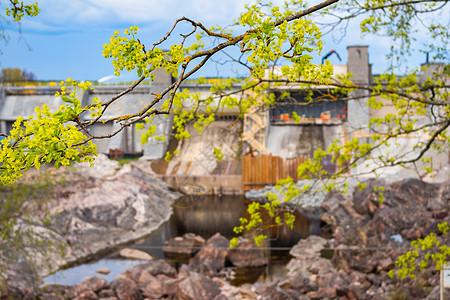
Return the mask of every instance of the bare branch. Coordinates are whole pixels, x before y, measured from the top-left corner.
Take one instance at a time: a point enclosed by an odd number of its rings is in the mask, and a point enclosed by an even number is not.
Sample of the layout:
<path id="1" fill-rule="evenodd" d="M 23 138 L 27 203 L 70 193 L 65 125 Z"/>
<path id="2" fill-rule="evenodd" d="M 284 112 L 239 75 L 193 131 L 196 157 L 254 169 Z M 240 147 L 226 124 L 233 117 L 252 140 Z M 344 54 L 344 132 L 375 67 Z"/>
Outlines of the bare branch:
<path id="1" fill-rule="evenodd" d="M 425 146 L 415 158 L 409 160 L 403 161 L 396 161 L 392 162 L 391 166 L 397 165 L 406 164 L 414 162 L 419 161 L 423 156 L 430 148 L 438 136 L 448 128 L 450 127 L 450 119 L 448 119 L 439 129 L 435 131 L 431 137 L 427 142 Z"/>

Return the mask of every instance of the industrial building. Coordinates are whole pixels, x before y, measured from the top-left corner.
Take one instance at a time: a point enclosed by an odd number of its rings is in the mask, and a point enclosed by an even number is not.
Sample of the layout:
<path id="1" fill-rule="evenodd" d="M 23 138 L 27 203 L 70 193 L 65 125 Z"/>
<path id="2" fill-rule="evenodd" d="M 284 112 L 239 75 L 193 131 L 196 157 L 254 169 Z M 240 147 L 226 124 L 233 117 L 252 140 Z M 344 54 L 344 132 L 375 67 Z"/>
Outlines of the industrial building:
<path id="1" fill-rule="evenodd" d="M 239 112 L 235 109 L 222 109 L 218 115 L 217 120 L 200 134 L 190 127 L 191 138 L 179 142 L 171 140 L 172 130 L 172 116 L 157 116 L 153 123 L 157 129 L 155 135 L 164 135 L 169 137 L 165 140 L 151 138 L 147 144 L 142 145 L 140 135 L 134 126 L 126 129 L 110 139 L 95 140 L 99 153 L 108 153 L 117 149 L 123 152 L 141 152 L 144 158 L 154 161 L 155 170 L 163 175 L 183 177 L 219 175 L 241 176 L 241 158 L 246 152 L 255 155 L 268 155 L 281 158 L 284 162 L 284 175 L 291 175 L 295 177 L 295 164 L 313 155 L 317 148 L 326 149 L 335 138 L 344 143 L 355 137 L 369 143 L 372 135 L 371 129 L 366 127 L 372 117 L 395 111 L 388 101 L 381 110 L 374 110 L 366 106 L 368 92 L 363 90 L 351 92 L 363 98 L 357 101 L 344 101 L 340 99 L 349 95 L 333 94 L 331 86 L 316 86 L 307 91 L 286 85 L 269 89 L 269 92 L 275 93 L 277 100 L 271 107 L 257 106 L 251 108 L 242 118 L 238 118 Z M 59 89 L 58 85 L 48 86 L 24 86 L 20 87 L 4 86 L 0 89 L 0 132 L 8 133 L 18 116 L 26 117 L 34 113 L 34 107 L 46 104 L 54 111 L 63 103 L 61 98 L 53 96 Z M 140 85 L 111 105 L 104 119 L 133 113 L 146 105 L 154 98 L 153 94 L 160 92 L 173 82 L 173 77 L 159 69 L 153 82 Z M 360 85 L 371 85 L 373 81 L 372 69 L 369 60 L 368 46 L 348 46 L 348 60 L 346 65 L 334 65 L 334 74 L 342 74 L 353 73 L 353 82 Z M 88 105 L 95 96 L 104 102 L 123 90 L 124 86 L 99 85 L 92 91 L 87 91 L 83 96 L 82 105 Z M 427 138 L 423 136 L 406 136 L 399 139 L 400 147 L 380 148 L 380 152 L 387 151 L 401 153 Z M 93 135 L 109 134 L 115 130 L 118 124 L 109 123 L 105 124 L 99 123 L 88 128 Z M 449 164 L 449 153 L 435 153 L 432 149 L 429 155 L 433 160 L 433 167 L 441 168 Z M 191 82 L 180 86 L 181 90 L 185 88 L 200 93 L 202 97 L 208 97 L 211 84 L 196 84 Z M 170 163 L 161 161 L 167 151 L 177 149 L 179 153 Z M 220 163 L 214 158 L 213 147 L 222 148 L 224 158 Z M 369 162 L 359 165 L 356 172 L 366 172 L 372 167 Z M 325 166 L 331 173 L 337 171 L 329 156 Z M 423 81 L 434 68 L 441 68 L 442 64 L 429 64 L 428 74 L 422 74 Z M 386 170 L 395 173 L 402 172 L 406 175 L 413 173 L 398 169 Z M 322 101 L 309 102 L 307 96 L 310 91 L 313 99 Z M 281 97 L 282 91 L 289 91 L 290 95 L 286 98 Z M 301 118 L 299 122 L 294 120 L 294 113 Z M 80 116 L 88 121 L 88 114 Z M 234 87 L 239 90 L 239 84 Z"/>

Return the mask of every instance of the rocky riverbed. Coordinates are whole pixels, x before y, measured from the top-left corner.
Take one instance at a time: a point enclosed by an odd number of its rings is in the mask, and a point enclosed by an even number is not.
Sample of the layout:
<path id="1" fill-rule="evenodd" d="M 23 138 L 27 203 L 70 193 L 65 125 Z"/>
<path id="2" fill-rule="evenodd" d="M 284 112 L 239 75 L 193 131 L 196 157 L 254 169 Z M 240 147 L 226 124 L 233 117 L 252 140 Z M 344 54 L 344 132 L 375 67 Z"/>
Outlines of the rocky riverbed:
<path id="1" fill-rule="evenodd" d="M 177 271 L 161 260 L 155 261 L 130 269 L 111 283 L 104 282 L 88 291 L 86 287 L 101 279 L 92 278 L 74 287 L 48 286 L 46 295 L 57 297 L 57 291 L 70 299 L 102 299 L 107 296 L 111 299 L 375 299 L 439 299 L 439 275 L 433 264 L 426 268 L 414 279 L 402 280 L 388 277 L 388 272 L 394 268 L 394 263 L 398 256 L 409 249 L 411 240 L 422 238 L 433 231 L 442 245 L 450 245 L 449 234 L 442 235 L 437 228 L 437 223 L 450 222 L 449 209 L 450 187 L 448 183 L 432 184 L 413 179 L 409 179 L 390 183 L 380 180 L 369 180 L 367 189 L 354 191 L 353 195 L 347 196 L 337 192 L 328 193 L 320 207 L 324 212 L 322 216 L 323 231 L 328 233 L 328 238 L 317 236 L 311 236 L 300 241 L 290 252 L 293 257 L 286 267 L 288 271 L 286 278 L 278 282 L 246 284 L 237 287 L 230 284 L 229 280 L 239 263 L 232 259 L 232 250 L 226 248 L 227 240 L 218 234 L 207 241 L 199 252 L 195 254 L 188 264 L 183 266 Z M 384 203 L 378 202 L 378 192 L 373 191 L 374 185 L 385 187 Z M 259 255 L 246 261 L 264 263 Z M 178 238 L 178 243 L 189 245 L 189 241 L 182 242 L 183 238 Z M 156 265 L 167 271 L 155 270 Z M 255 245 L 242 243 L 251 249 Z M 240 256 L 245 258 L 248 253 L 241 252 Z M 447 290 L 445 298 L 450 296 Z"/>
<path id="2" fill-rule="evenodd" d="M 63 299 L 267 299 L 439 299 L 439 274 L 433 263 L 417 274 L 416 278 L 402 280 L 388 277 L 388 272 L 395 267 L 395 261 L 399 255 L 409 250 L 411 241 L 434 232 L 441 245 L 450 245 L 449 233 L 443 235 L 437 228 L 437 224 L 450 221 L 450 182 L 428 183 L 415 179 L 407 179 L 391 182 L 385 180 L 371 179 L 364 190 L 355 189 L 347 195 L 335 191 L 325 195 L 320 203 L 322 236 L 311 236 L 298 242 L 291 250 L 292 259 L 287 266 L 287 274 L 284 279 L 276 282 L 247 284 L 236 286 L 230 284 L 237 268 L 250 267 L 256 275 L 260 266 L 267 262 L 250 241 L 242 241 L 240 249 L 231 250 L 227 246 L 229 241 L 219 234 L 202 243 L 201 238 L 190 236 L 174 239 L 175 246 L 192 244 L 201 249 L 197 252 L 189 249 L 183 255 L 193 256 L 188 263 L 176 269 L 164 260 L 154 260 L 132 268 L 109 283 L 99 277 L 94 277 L 74 286 L 48 285 L 38 295 L 19 291 L 20 298 Z M 74 201 L 73 218 L 93 225 L 86 227 L 87 237 L 83 237 L 82 231 L 77 231 L 77 222 L 63 222 L 67 231 L 60 236 L 73 239 L 73 243 L 88 243 L 83 247 L 90 247 L 88 252 L 78 245 L 68 255 L 85 254 L 94 251 L 100 242 L 100 236 L 112 228 L 113 234 L 120 224 L 128 224 L 124 228 L 138 232 L 140 227 L 131 222 L 121 222 L 121 216 L 127 207 L 134 207 L 132 203 L 110 213 L 82 214 L 83 207 L 76 203 L 76 196 L 67 195 L 67 206 Z M 133 186 L 132 182 L 148 175 L 141 167 L 131 165 L 129 171 L 114 175 L 126 182 L 121 189 Z M 139 187 L 130 189 L 136 191 L 149 190 L 144 194 L 169 193 L 162 188 Z M 375 186 L 384 187 L 384 202 L 380 202 Z M 151 206 L 149 215 L 161 217 L 160 208 Z M 107 185 L 101 194 L 111 197 L 107 192 L 117 185 Z M 101 215 L 108 217 L 106 222 L 93 221 Z M 419 251 L 418 262 L 425 254 Z M 137 220 L 137 211 L 130 215 Z M 448 289 L 444 297 L 450 297 Z M 91 246 L 92 239 L 98 239 Z M 85 198 L 92 193 L 86 192 Z M 160 205 L 164 203 L 153 200 Z"/>
<path id="3" fill-rule="evenodd" d="M 169 218 L 172 212 L 171 204 L 180 197 L 180 194 L 169 191 L 165 184 L 158 180 L 149 167 L 147 162 L 137 161 L 121 166 L 115 161 L 111 161 L 105 156 L 99 155 L 93 168 L 83 164 L 58 170 L 50 170 L 54 177 L 64 178 L 63 182 L 55 185 L 52 190 L 53 198 L 45 204 L 51 216 L 49 220 L 50 225 L 37 221 L 32 225 L 35 232 L 40 232 L 54 240 L 56 244 L 64 248 L 64 254 L 60 251 L 50 250 L 45 254 L 47 262 L 41 264 L 40 254 L 36 252 L 36 257 L 27 258 L 38 266 L 40 276 L 44 276 L 62 266 L 78 263 L 95 257 L 118 246 L 141 238 L 149 234 Z M 5 293 L 0 290 L 0 295 L 21 291 L 26 294 L 33 293 L 29 286 L 39 283 L 40 278 L 31 278 L 21 265 L 12 265 L 7 272 L 6 283 L 10 291 Z"/>

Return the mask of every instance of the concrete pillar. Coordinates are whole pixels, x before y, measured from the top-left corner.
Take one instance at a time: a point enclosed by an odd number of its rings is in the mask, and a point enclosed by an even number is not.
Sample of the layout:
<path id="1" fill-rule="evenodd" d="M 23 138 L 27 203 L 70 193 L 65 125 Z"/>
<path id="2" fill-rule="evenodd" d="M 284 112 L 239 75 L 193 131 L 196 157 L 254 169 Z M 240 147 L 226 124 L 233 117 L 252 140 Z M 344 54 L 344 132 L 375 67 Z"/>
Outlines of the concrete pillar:
<path id="1" fill-rule="evenodd" d="M 353 133 L 358 130 L 367 132 L 367 125 L 370 120 L 370 110 L 367 106 L 368 96 L 369 98 L 369 92 L 365 90 L 358 90 L 351 93 L 350 96 L 357 97 L 357 100 L 352 100 L 348 102 L 348 116 L 347 121 L 348 129 L 348 139 L 354 139 L 353 138 Z M 353 78 L 352 79 L 353 83 L 360 85 L 369 85 L 371 80 L 371 67 L 369 63 L 368 52 L 368 46 L 347 46 L 348 53 L 347 70 L 353 74 Z M 358 173 L 361 166 L 357 166 L 356 170 L 352 171 Z M 365 138 L 364 142 L 369 142 L 369 138 Z M 343 138 L 346 140 L 347 136 Z"/>
<path id="2" fill-rule="evenodd" d="M 371 73 L 370 75 L 371 67 L 369 64 L 368 51 L 368 46 L 347 46 L 348 53 L 348 57 L 347 66 L 348 72 L 353 73 L 353 82 L 359 84 L 369 84 Z"/>
<path id="3" fill-rule="evenodd" d="M 347 46 L 348 54 L 348 59 L 347 66 L 348 72 L 354 73 L 352 81 L 356 84 L 361 85 L 369 85 L 371 76 L 371 67 L 369 63 L 368 52 L 368 46 Z M 364 128 L 370 120 L 369 109 L 366 104 L 369 96 L 368 92 L 363 90 L 353 91 L 351 95 L 360 98 L 357 100 L 348 101 L 348 120 L 349 130 L 352 131 Z"/>

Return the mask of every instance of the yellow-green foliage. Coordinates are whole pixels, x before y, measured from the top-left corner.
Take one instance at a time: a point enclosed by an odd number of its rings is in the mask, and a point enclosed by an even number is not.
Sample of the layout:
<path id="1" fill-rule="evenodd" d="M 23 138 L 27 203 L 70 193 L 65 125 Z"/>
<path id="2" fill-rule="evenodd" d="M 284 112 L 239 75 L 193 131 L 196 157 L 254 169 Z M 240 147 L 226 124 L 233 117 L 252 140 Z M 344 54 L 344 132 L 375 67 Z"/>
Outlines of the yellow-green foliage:
<path id="1" fill-rule="evenodd" d="M 218 148 L 214 147 L 214 155 L 219 162 L 222 160 L 224 155 L 223 154 L 220 148 Z"/>
<path id="2" fill-rule="evenodd" d="M 282 203 L 278 198 L 276 193 L 268 192 L 266 195 L 268 199 L 267 203 L 262 204 L 258 202 L 253 202 L 248 205 L 247 212 L 249 216 L 248 218 L 243 217 L 239 219 L 241 225 L 234 228 L 235 234 L 240 234 L 244 232 L 244 230 L 249 232 L 254 231 L 260 231 L 272 226 L 280 226 L 285 225 L 292 229 L 295 221 L 295 217 L 291 212 L 287 211 L 280 215 L 281 210 L 279 209 Z M 279 181 L 276 187 L 279 193 L 284 195 L 284 202 L 287 203 L 294 200 L 301 192 L 294 182 L 292 178 L 288 177 L 287 179 Z M 255 237 L 255 243 L 259 246 L 262 240 L 268 237 L 264 234 L 260 234 Z M 269 216 L 269 220 L 264 225 L 261 214 L 265 212 Z M 237 238 L 230 240 L 230 247 L 233 247 L 237 245 Z"/>
<path id="3" fill-rule="evenodd" d="M 9 2 L 11 3 L 12 7 L 7 7 L 6 10 L 6 16 L 12 17 L 14 22 L 19 22 L 25 16 L 29 16 L 31 17 L 36 16 L 39 14 L 40 10 L 37 2 L 33 4 L 24 4 L 23 1 L 15 0 L 10 0 Z"/>
<path id="4" fill-rule="evenodd" d="M 3 184 L 9 184 L 13 182 L 18 178 L 22 176 L 23 172 L 33 167 L 39 169 L 42 164 L 53 162 L 56 168 L 62 165 L 68 165 L 71 161 L 80 162 L 92 162 L 93 158 L 92 155 L 96 155 L 96 146 L 91 141 L 87 141 L 87 137 L 83 134 L 77 126 L 78 115 L 86 109 L 80 107 L 82 106 L 78 97 L 90 87 L 90 83 L 81 83 L 79 84 L 69 78 L 65 83 L 61 81 L 61 92 L 58 92 L 56 96 L 60 96 L 65 103 L 53 114 L 48 106 L 36 107 L 35 111 L 35 115 L 29 116 L 27 120 L 20 116 L 13 125 L 13 128 L 7 137 L 1 141 L 2 150 L 0 154 L 0 179 Z M 71 91 L 65 84 L 69 85 L 72 89 Z"/>
<path id="5" fill-rule="evenodd" d="M 447 245 L 440 245 L 435 233 L 431 233 L 422 239 L 418 239 L 411 242 L 412 249 L 399 257 L 395 264 L 396 270 L 392 270 L 388 273 L 391 278 L 395 275 L 401 279 L 404 279 L 409 276 L 414 279 L 418 271 L 421 271 L 428 266 L 431 261 L 435 263 L 437 270 L 441 270 L 444 265 L 448 262 L 448 258 L 450 255 L 450 247 Z M 444 236 L 450 229 L 450 225 L 446 222 L 438 224 L 438 228 Z M 419 258 L 419 253 L 424 257 L 418 261 L 415 259 Z"/>

